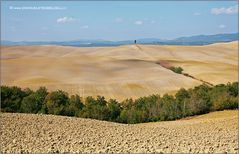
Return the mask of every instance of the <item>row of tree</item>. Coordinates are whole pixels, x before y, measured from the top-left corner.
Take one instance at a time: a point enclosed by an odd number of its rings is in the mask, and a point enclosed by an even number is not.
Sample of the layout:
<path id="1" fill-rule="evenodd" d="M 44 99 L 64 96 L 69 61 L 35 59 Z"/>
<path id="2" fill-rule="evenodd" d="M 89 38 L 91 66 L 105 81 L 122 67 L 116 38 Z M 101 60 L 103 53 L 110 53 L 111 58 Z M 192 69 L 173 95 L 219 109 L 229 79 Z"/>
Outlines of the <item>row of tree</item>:
<path id="1" fill-rule="evenodd" d="M 131 99 L 127 99 L 120 103 L 114 99 L 106 100 L 101 96 L 94 98 L 90 96 L 85 98 L 84 100 L 78 95 L 69 96 L 66 92 L 60 90 L 51 92 L 48 92 L 44 86 L 35 91 L 28 89 L 23 89 L 16 87 L 1 86 L 1 111 L 6 112 L 38 113 L 60 115 L 73 116 L 103 120 L 125 123 L 138 123 L 156 121 L 173 120 L 189 116 L 207 113 L 211 111 L 215 111 L 227 109 L 234 109 L 238 108 L 238 82 L 233 82 L 235 83 L 222 84 L 211 87 L 204 84 L 188 90 L 181 88 L 174 96 L 166 94 L 161 97 L 160 95 L 151 95 L 146 97 L 142 97 L 135 100 Z"/>

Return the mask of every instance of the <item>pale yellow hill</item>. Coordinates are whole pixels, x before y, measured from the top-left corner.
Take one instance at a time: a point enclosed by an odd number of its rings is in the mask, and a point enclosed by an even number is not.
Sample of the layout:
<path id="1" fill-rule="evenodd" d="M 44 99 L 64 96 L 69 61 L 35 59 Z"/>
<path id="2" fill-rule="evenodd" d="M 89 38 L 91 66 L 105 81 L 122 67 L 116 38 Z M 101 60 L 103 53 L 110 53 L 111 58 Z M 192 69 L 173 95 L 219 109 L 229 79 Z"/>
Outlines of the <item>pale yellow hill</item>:
<path id="1" fill-rule="evenodd" d="M 3 85 L 15 85 L 23 87 L 28 87 L 36 89 L 40 86 L 45 86 L 51 90 L 61 89 L 67 91 L 72 94 L 77 93 L 83 96 L 95 95 L 102 95 L 108 98 L 114 98 L 121 100 L 131 97 L 135 98 L 146 95 L 155 94 L 173 93 L 181 87 L 188 88 L 201 84 L 203 82 L 173 72 L 159 65 L 160 62 L 165 62 L 171 66 L 182 66 L 185 72 L 197 78 L 213 84 L 232 82 L 237 81 L 238 53 L 238 46 L 237 42 L 231 42 L 229 43 L 222 43 L 203 46 L 170 46 L 148 45 L 132 45 L 113 47 L 102 47 L 86 48 L 59 46 L 8 46 L 1 47 L 1 80 Z"/>

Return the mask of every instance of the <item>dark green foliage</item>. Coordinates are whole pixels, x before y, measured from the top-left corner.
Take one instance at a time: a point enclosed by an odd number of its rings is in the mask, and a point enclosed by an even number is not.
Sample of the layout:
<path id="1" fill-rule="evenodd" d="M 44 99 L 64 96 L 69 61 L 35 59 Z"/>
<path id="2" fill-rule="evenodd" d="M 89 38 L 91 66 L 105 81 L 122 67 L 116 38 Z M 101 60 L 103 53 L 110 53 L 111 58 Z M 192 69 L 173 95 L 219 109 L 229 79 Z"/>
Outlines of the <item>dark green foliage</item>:
<path id="1" fill-rule="evenodd" d="M 11 112 L 20 112 L 20 108 L 22 99 L 26 96 L 27 96 L 27 94 L 19 88 L 14 86 L 13 87 L 1 86 L 1 109 L 2 111 Z"/>
<path id="2" fill-rule="evenodd" d="M 46 88 L 45 87 L 41 87 L 35 92 L 34 92 L 29 89 L 25 89 L 25 93 L 29 94 L 27 95 L 29 96 L 24 97 L 21 103 L 20 111 L 26 113 L 36 113 L 41 112 L 44 100 L 48 93 Z M 42 112 L 45 113 L 47 112 Z"/>
<path id="3" fill-rule="evenodd" d="M 169 68 L 171 70 L 176 73 L 181 74 L 182 74 L 183 69 L 180 67 L 175 67 L 173 66 Z"/>
<path id="4" fill-rule="evenodd" d="M 35 93 L 39 101 L 40 102 L 44 102 L 45 98 L 48 94 L 47 89 L 45 87 L 41 87 L 37 90 L 36 91 Z"/>
<path id="5" fill-rule="evenodd" d="M 106 104 L 107 104 L 107 102 L 104 97 L 98 96 L 97 95 L 97 99 L 95 99 L 92 97 L 87 97 L 85 102 L 85 106 L 81 112 L 80 111 L 80 116 L 83 117 L 87 118 L 91 118 L 103 120 L 107 120 L 109 119 L 108 116 L 109 111 Z"/>
<path id="6" fill-rule="evenodd" d="M 141 110 L 137 110 L 137 109 L 133 107 L 134 108 L 131 108 L 127 110 L 128 109 L 123 109 L 120 115 L 120 117 L 119 122 L 132 124 L 137 123 L 144 122 L 143 116 L 144 112 L 143 114 Z"/>
<path id="7" fill-rule="evenodd" d="M 109 111 L 108 116 L 110 121 L 113 121 L 118 120 L 119 116 L 120 116 L 121 108 L 120 104 L 115 100 L 114 99 L 110 99 L 107 105 L 108 109 L 108 113 Z"/>
<path id="8" fill-rule="evenodd" d="M 194 89 L 189 91 L 190 93 L 190 97 L 188 101 L 189 101 L 188 103 L 190 111 L 187 111 L 192 114 L 190 115 L 195 115 L 200 114 L 207 113 L 209 112 L 212 105 L 211 100 L 210 102 L 210 97 L 209 93 L 210 87 L 204 84 L 199 86 L 194 88 Z"/>
<path id="9" fill-rule="evenodd" d="M 38 113 L 47 113 L 47 108 L 45 103 L 44 105 L 44 101 L 46 97 L 48 94 L 47 89 L 44 87 L 40 87 L 35 93 L 35 95 L 37 99 L 37 103 L 39 107 Z"/>
<path id="10" fill-rule="evenodd" d="M 123 109 L 120 115 L 119 122 L 126 123 L 137 123 L 151 121 L 157 121 L 159 116 L 158 110 L 159 108 L 159 104 L 158 106 L 157 102 L 160 98 L 160 96 L 158 95 L 153 95 L 146 97 L 142 97 L 134 101 L 131 99 L 127 99 L 127 100 L 123 102 L 122 107 L 123 105 Z"/>
<path id="11" fill-rule="evenodd" d="M 212 109 L 213 111 L 227 109 L 233 109 L 237 108 L 238 104 L 238 84 L 235 83 L 231 84 L 223 85 L 225 84 L 216 85 L 215 88 L 214 86 L 210 92 L 211 100 L 212 104 Z"/>
<path id="12" fill-rule="evenodd" d="M 126 99 L 126 100 L 122 102 L 122 110 L 120 114 L 119 121 L 119 122 L 126 123 L 131 123 L 128 121 L 131 121 L 130 111 L 134 104 L 134 101 L 130 98 L 131 99 Z"/>
<path id="13" fill-rule="evenodd" d="M 61 115 L 65 112 L 65 108 L 68 103 L 69 100 L 68 95 L 67 93 L 60 90 L 56 91 L 54 91 L 48 94 L 46 97 L 44 102 L 46 106 L 47 112 L 48 113 L 50 114 Z"/>
<path id="14" fill-rule="evenodd" d="M 229 94 L 235 97 L 239 96 L 238 95 L 238 82 L 233 82 L 235 83 L 228 83 L 227 85 Z"/>
<path id="15" fill-rule="evenodd" d="M 164 120 L 173 120 L 188 116 L 189 116 L 207 113 L 213 111 L 228 109 L 238 109 L 238 82 L 233 82 L 235 83 L 222 84 L 211 87 L 204 84 L 188 90 L 182 88 L 174 96 L 166 94 L 162 97 L 158 95 L 153 95 L 139 98 L 135 100 L 131 99 L 127 99 L 120 103 L 113 99 L 106 101 L 104 97 L 98 95 L 97 98 L 89 97 L 82 101 L 79 95 L 73 95 L 69 98 L 68 94 L 61 90 L 48 93 L 46 88 L 42 87 L 35 91 L 35 92 L 27 88 L 23 90 L 17 87 L 13 87 L 1 86 L 1 111 L 8 112 L 40 113 L 73 116 L 118 122 L 125 123 L 137 123 Z"/>
<path id="16" fill-rule="evenodd" d="M 69 102 L 66 106 L 65 110 L 65 114 L 69 116 L 78 116 L 78 115 L 84 106 L 84 104 L 82 103 L 79 95 L 72 95 L 69 100 Z"/>
<path id="17" fill-rule="evenodd" d="M 186 115 L 190 115 L 191 114 L 187 112 L 191 111 L 189 110 L 188 101 L 190 97 L 189 91 L 188 91 L 183 88 L 181 88 L 175 95 L 175 101 L 178 109 L 177 112 L 178 110 L 177 114 L 178 118 L 188 116 Z"/>
<path id="18" fill-rule="evenodd" d="M 21 103 L 21 109 L 20 107 L 21 112 L 28 113 L 36 113 L 41 109 L 42 105 L 41 106 L 40 102 L 38 102 L 36 94 L 31 94 L 28 96 L 24 97 Z"/>
<path id="19" fill-rule="evenodd" d="M 176 104 L 175 101 L 174 97 L 167 94 L 163 96 L 159 103 L 160 103 L 160 111 L 159 109 L 160 115 L 160 120 L 173 120 L 177 118 L 177 115 L 176 114 L 178 109 Z"/>
<path id="20" fill-rule="evenodd" d="M 30 95 L 35 91 L 30 90 L 32 89 L 27 88 L 22 91 L 26 94 L 24 95 L 28 96 Z"/>

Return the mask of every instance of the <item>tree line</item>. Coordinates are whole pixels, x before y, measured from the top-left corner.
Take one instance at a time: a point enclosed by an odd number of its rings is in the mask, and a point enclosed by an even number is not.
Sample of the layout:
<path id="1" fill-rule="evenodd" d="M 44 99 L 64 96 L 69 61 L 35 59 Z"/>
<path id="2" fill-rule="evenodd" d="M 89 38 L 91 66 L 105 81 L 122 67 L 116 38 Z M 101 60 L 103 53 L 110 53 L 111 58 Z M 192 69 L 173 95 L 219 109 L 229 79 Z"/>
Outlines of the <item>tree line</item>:
<path id="1" fill-rule="evenodd" d="M 135 99 L 127 99 L 121 102 L 114 99 L 109 99 L 108 101 L 102 96 L 97 96 L 96 98 L 89 96 L 84 99 L 77 95 L 73 95 L 69 96 L 66 92 L 59 90 L 50 92 L 49 93 L 45 87 L 40 87 L 38 90 L 34 91 L 28 88 L 24 89 L 14 86 L 10 87 L 6 86 L 1 86 L 1 112 L 37 113 L 58 115 L 82 117 L 124 123 L 137 123 L 157 121 L 172 120 L 179 119 L 184 117 L 202 114 L 212 111 L 217 111 L 227 109 L 238 109 L 238 82 L 233 82 L 235 83 L 222 84 L 211 86 L 203 84 L 190 89 L 181 88 L 175 95 L 170 95 L 166 94 L 162 96 L 158 95 L 152 95 Z"/>

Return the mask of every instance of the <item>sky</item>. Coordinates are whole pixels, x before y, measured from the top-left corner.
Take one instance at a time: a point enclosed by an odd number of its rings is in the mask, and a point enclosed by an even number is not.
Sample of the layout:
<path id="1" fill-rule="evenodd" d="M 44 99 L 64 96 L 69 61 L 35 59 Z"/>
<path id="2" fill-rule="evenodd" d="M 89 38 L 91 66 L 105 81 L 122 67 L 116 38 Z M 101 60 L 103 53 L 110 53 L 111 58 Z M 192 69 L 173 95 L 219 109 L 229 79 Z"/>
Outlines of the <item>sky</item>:
<path id="1" fill-rule="evenodd" d="M 147 1 L 78 1 L 1 1 L 1 39 L 12 41 L 64 41 L 86 39 L 101 39 L 114 41 L 147 38 L 171 39 L 179 37 L 205 34 L 206 35 L 224 33 L 234 33 L 238 32 L 238 1 Z"/>

